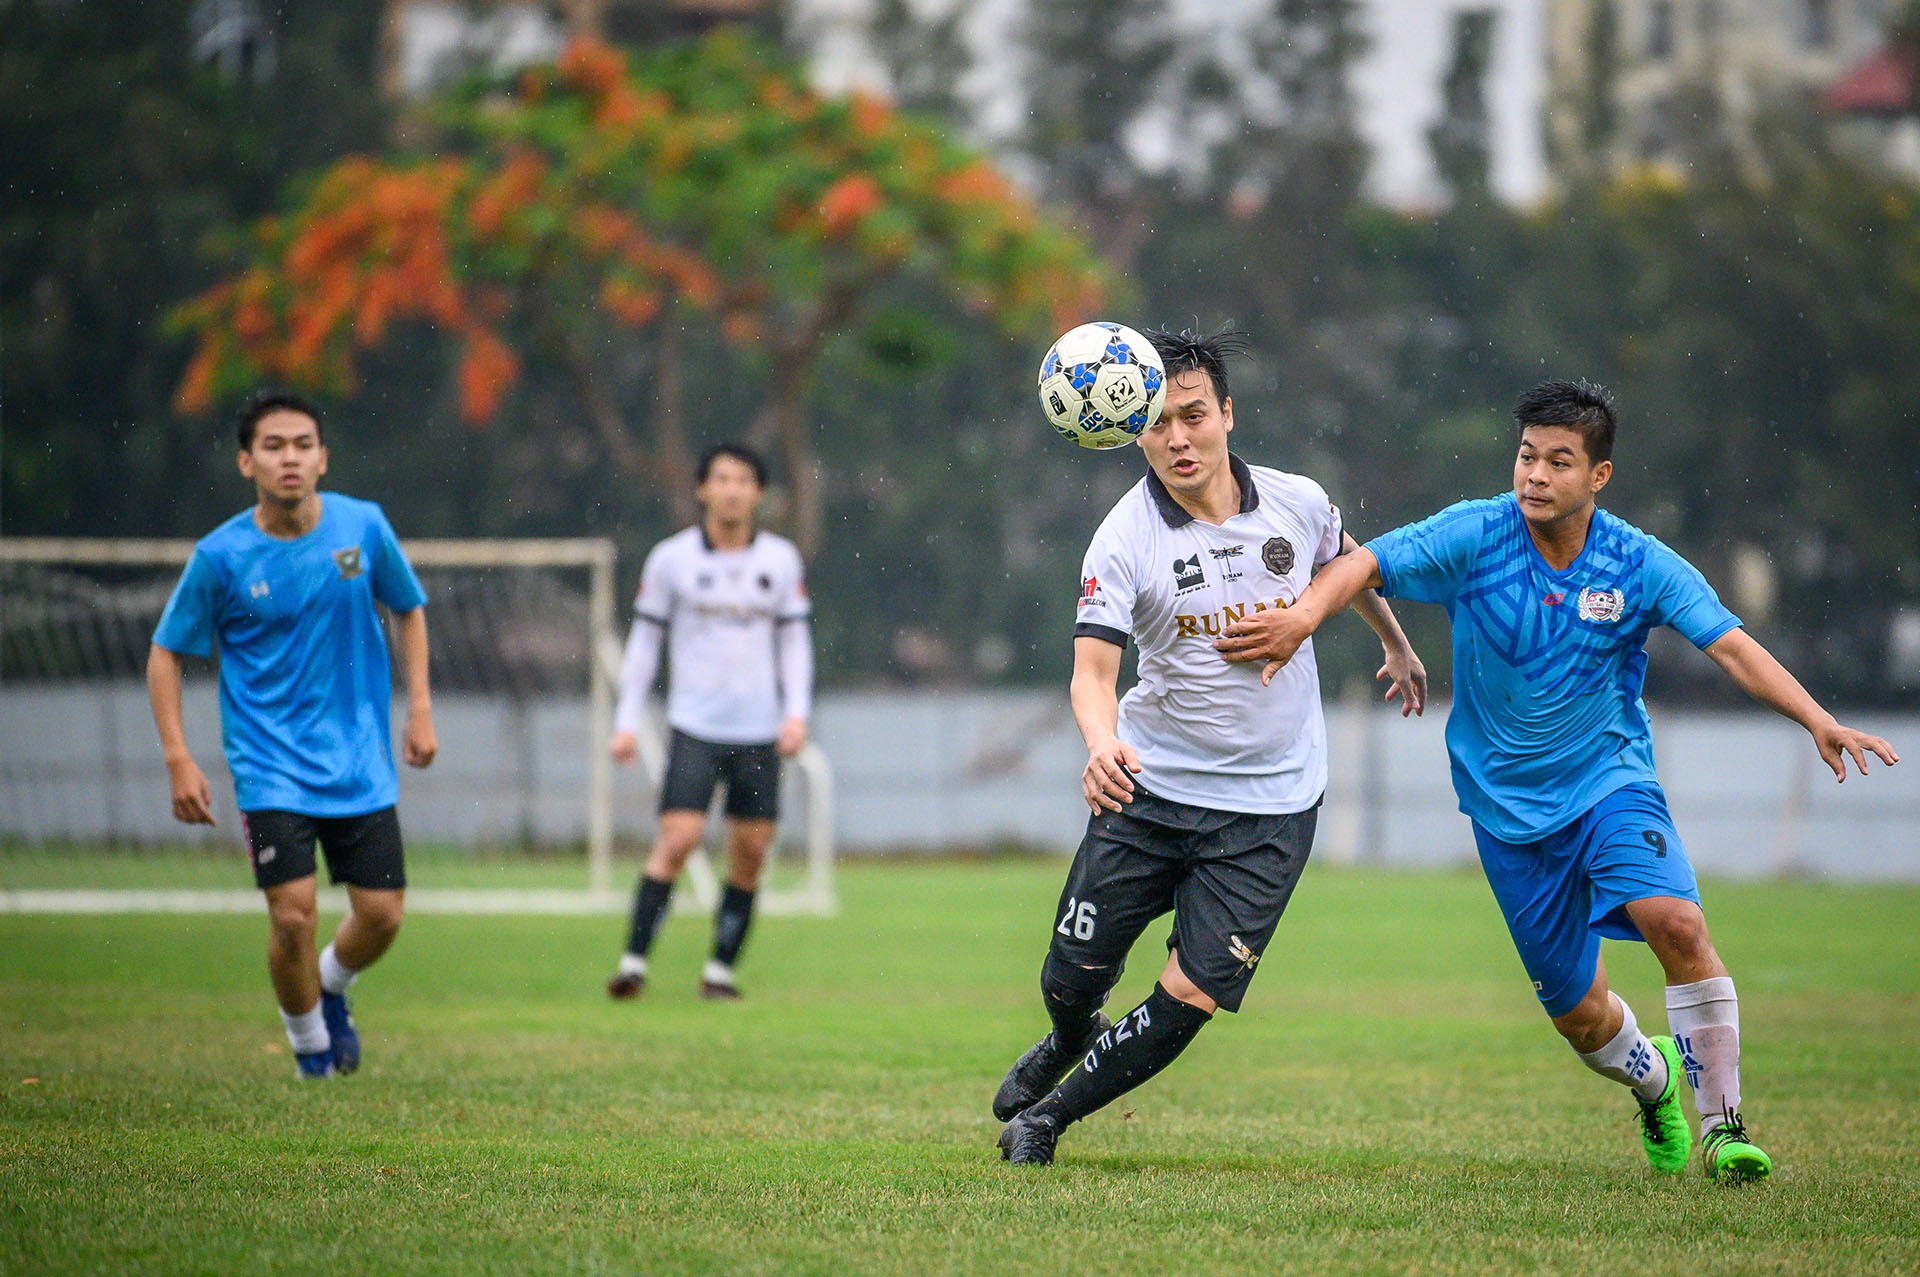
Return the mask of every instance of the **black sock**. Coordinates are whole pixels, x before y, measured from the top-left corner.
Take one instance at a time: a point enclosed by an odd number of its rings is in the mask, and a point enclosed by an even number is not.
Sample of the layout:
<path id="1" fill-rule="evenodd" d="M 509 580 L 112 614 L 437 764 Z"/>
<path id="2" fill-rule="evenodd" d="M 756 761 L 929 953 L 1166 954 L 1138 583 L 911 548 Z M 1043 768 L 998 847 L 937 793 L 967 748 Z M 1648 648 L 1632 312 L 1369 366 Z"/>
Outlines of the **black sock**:
<path id="1" fill-rule="evenodd" d="M 1111 967 L 1086 968 L 1066 962 L 1050 952 L 1043 966 L 1041 983 L 1044 1004 L 1051 1021 L 1055 1042 L 1069 1052 L 1077 1053 L 1088 1045 L 1094 1036 L 1096 1016 L 1120 973 Z"/>
<path id="2" fill-rule="evenodd" d="M 637 956 L 646 956 L 671 896 L 674 884 L 671 880 L 662 881 L 643 874 L 637 887 L 632 913 L 627 952 Z"/>
<path id="3" fill-rule="evenodd" d="M 1176 999 L 1157 984 L 1147 999 L 1095 1040 L 1083 1061 L 1048 1095 L 1027 1111 L 1051 1116 L 1064 1125 L 1087 1116 L 1143 1083 L 1170 1064 L 1208 1021 L 1211 1015 Z"/>
<path id="4" fill-rule="evenodd" d="M 725 885 L 715 917 L 713 960 L 729 968 L 735 965 L 748 934 L 752 918 L 756 892 L 730 884 Z"/>

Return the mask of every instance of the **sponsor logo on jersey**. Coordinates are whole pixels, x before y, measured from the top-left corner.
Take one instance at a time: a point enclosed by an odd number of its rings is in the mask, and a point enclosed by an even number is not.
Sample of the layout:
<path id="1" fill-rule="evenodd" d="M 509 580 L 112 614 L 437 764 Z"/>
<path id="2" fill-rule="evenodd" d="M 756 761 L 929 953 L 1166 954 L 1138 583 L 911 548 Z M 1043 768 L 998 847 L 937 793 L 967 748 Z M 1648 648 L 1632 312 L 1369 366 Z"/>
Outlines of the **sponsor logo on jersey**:
<path id="1" fill-rule="evenodd" d="M 1236 934 L 1231 936 L 1228 946 L 1230 955 L 1239 962 L 1243 970 L 1251 972 L 1262 956 L 1254 951 Z"/>
<path id="2" fill-rule="evenodd" d="M 1205 579 L 1199 555 L 1196 553 L 1187 559 L 1176 559 L 1172 566 L 1175 579 L 1176 592 L 1182 593 L 1203 586 Z"/>
<path id="3" fill-rule="evenodd" d="M 1577 607 L 1580 620 L 1599 623 L 1611 623 L 1620 618 L 1624 611 L 1624 593 L 1616 588 L 1602 591 L 1584 587 L 1578 596 Z"/>
<path id="4" fill-rule="evenodd" d="M 770 592 L 774 588 L 774 584 L 772 576 L 766 573 L 760 573 L 757 578 L 758 588 L 764 592 Z"/>
<path id="5" fill-rule="evenodd" d="M 1563 593 L 1556 592 L 1545 595 L 1542 600 L 1543 606 L 1554 606 L 1559 604 L 1563 601 L 1564 597 Z"/>
<path id="6" fill-rule="evenodd" d="M 1082 590 L 1078 606 L 1085 606 L 1097 603 L 1098 582 L 1096 576 L 1090 576 L 1082 582 Z"/>
<path id="7" fill-rule="evenodd" d="M 1246 550 L 1243 544 L 1229 547 L 1219 548 L 1211 548 L 1209 552 L 1211 556 L 1220 567 L 1223 581 L 1238 580 L 1243 574 L 1238 568 L 1235 561 Z"/>
<path id="8" fill-rule="evenodd" d="M 1175 638 L 1211 638 L 1220 636 L 1226 626 L 1245 617 L 1249 612 L 1258 613 L 1274 608 L 1283 609 L 1291 605 L 1285 599 L 1275 598 L 1271 604 L 1259 601 L 1248 604 L 1230 604 L 1207 614 L 1176 614 L 1174 618 L 1176 625 Z"/>
<path id="9" fill-rule="evenodd" d="M 1276 536 L 1266 541 L 1262 548 L 1262 560 L 1267 569 L 1276 576 L 1285 576 L 1292 570 L 1295 563 L 1295 552 L 1287 538 Z"/>
<path id="10" fill-rule="evenodd" d="M 260 580 L 253 583 L 249 588 L 250 598 L 259 599 L 269 594 L 271 588 L 266 580 Z"/>
<path id="11" fill-rule="evenodd" d="M 336 564 L 341 579 L 348 580 L 359 577 L 363 571 L 361 548 L 357 546 L 350 546 L 332 552 L 332 557 Z"/>

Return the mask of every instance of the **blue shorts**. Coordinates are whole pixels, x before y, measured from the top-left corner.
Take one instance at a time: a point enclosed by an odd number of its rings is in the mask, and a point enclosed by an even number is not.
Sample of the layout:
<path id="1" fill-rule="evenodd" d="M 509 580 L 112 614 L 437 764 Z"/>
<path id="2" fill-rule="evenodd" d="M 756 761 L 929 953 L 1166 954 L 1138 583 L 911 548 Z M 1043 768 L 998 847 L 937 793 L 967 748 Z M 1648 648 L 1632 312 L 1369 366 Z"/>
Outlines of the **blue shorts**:
<path id="1" fill-rule="evenodd" d="M 1476 822 L 1473 827 L 1482 866 L 1536 993 L 1550 1017 L 1572 1010 L 1593 984 L 1601 938 L 1643 940 L 1625 910 L 1626 903 L 1652 897 L 1675 897 L 1699 903 L 1698 885 L 1658 784 L 1637 783 L 1612 792 L 1572 823 L 1538 840 L 1516 844 L 1497 839 Z"/>

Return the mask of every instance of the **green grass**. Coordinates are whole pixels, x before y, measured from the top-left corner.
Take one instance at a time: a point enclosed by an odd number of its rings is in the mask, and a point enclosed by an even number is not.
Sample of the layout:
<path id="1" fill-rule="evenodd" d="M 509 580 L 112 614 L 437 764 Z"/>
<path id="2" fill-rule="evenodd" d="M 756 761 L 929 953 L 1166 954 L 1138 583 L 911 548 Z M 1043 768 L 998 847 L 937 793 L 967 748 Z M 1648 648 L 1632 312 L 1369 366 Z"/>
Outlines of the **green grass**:
<path id="1" fill-rule="evenodd" d="M 234 916 L 0 917 L 0 1272 L 1316 1272 L 1912 1272 L 1920 1268 L 1920 890 L 1709 884 L 1716 938 L 1742 989 L 1747 1115 L 1778 1168 L 1771 1183 L 1734 1190 L 1646 1171 L 1626 1095 L 1580 1068 L 1540 1015 L 1478 877 L 1311 869 L 1240 1016 L 1221 1016 L 1166 1075 L 1068 1133 L 1054 1169 L 1018 1173 L 995 1160 L 988 1099 L 1008 1061 L 1043 1030 L 1036 981 L 1062 861 L 847 865 L 837 918 L 763 920 L 743 965 L 748 1001 L 714 1006 L 692 996 L 706 930 L 694 917 L 670 921 L 645 998 L 615 1006 L 599 992 L 623 927 L 613 918 L 413 917 L 393 954 L 356 989 L 368 1061 L 354 1078 L 299 1085 L 264 982 L 261 918 Z M 1609 946 L 1614 982 L 1650 1026 L 1663 1022 L 1657 967 L 1642 950 Z M 1145 992 L 1162 959 L 1158 929 L 1145 938 L 1115 999 L 1124 1009 Z"/>

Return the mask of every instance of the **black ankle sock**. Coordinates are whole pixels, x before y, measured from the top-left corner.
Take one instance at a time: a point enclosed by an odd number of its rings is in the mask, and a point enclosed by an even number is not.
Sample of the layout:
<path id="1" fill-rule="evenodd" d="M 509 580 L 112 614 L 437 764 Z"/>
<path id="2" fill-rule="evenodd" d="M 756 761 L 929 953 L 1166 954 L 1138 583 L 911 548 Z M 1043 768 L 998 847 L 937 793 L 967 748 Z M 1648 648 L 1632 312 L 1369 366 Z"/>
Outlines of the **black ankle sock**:
<path id="1" fill-rule="evenodd" d="M 1084 1060 L 1049 1094 L 1028 1111 L 1049 1115 L 1064 1125 L 1087 1116 L 1148 1080 L 1173 1061 L 1208 1021 L 1211 1015 L 1176 999 L 1157 984 L 1147 999 L 1094 1040 Z"/>
<path id="2" fill-rule="evenodd" d="M 638 884 L 632 911 L 627 953 L 643 957 L 648 951 L 675 886 L 672 881 L 663 881 L 643 875 Z"/>
<path id="3" fill-rule="evenodd" d="M 735 965 L 745 941 L 751 923 L 756 895 L 756 891 L 743 889 L 730 883 L 725 886 L 715 915 L 714 960 L 730 968 Z"/>

